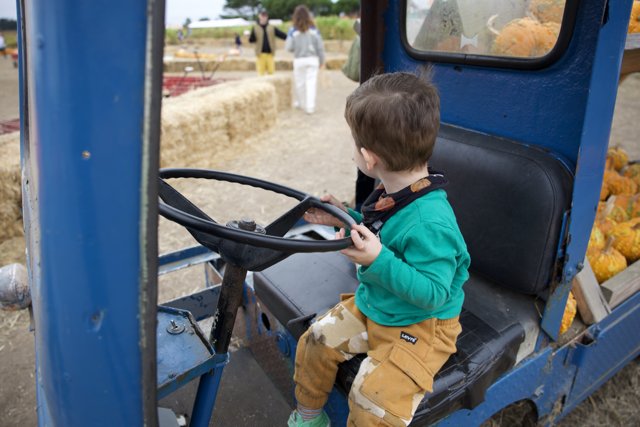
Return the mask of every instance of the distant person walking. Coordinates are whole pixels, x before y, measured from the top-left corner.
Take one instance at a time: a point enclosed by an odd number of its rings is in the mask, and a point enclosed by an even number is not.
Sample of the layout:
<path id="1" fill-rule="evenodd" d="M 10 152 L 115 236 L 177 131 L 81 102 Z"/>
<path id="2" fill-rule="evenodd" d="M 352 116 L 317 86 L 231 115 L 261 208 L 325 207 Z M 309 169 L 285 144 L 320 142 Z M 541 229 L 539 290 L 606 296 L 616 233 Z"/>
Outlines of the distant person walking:
<path id="1" fill-rule="evenodd" d="M 325 57 L 323 43 L 320 33 L 316 29 L 310 12 L 306 6 L 300 5 L 295 8 L 292 18 L 294 27 L 289 32 L 285 45 L 287 51 L 293 52 L 294 56 L 293 67 L 296 98 L 295 106 L 302 109 L 308 114 L 312 114 L 315 110 L 315 104 L 317 87 L 318 69 L 324 65 Z"/>
<path id="2" fill-rule="evenodd" d="M 236 33 L 235 36 L 235 41 L 234 39 L 235 46 L 238 52 L 238 53 L 242 53 L 242 41 L 240 35 L 241 34 Z"/>
<path id="3" fill-rule="evenodd" d="M 4 37 L 0 32 L 0 55 L 1 53 L 6 60 L 7 53 L 6 52 L 6 45 Z"/>
<path id="4" fill-rule="evenodd" d="M 269 18 L 266 10 L 259 13 L 257 24 L 253 26 L 249 40 L 250 43 L 255 43 L 256 63 L 256 68 L 259 75 L 272 74 L 275 72 L 275 68 L 274 55 L 276 51 L 276 37 L 285 40 L 288 36 L 277 28 L 269 24 Z"/>

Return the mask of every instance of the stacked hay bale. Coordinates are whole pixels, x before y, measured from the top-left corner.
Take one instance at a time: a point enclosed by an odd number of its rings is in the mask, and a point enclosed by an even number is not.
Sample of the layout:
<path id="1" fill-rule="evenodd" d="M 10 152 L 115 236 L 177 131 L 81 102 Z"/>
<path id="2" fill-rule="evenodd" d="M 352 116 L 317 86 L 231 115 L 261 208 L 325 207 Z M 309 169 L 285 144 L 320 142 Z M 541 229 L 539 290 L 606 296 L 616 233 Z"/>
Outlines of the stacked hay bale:
<path id="1" fill-rule="evenodd" d="M 292 79 L 290 75 L 273 75 L 261 79 L 265 81 L 274 86 L 276 97 L 278 102 L 277 106 L 278 108 L 278 112 L 287 110 L 291 108 L 292 102 Z"/>
<path id="2" fill-rule="evenodd" d="M 19 131 L 13 133 L 0 136 L 0 242 L 23 235 L 22 216 L 21 181 L 20 160 Z"/>
<path id="3" fill-rule="evenodd" d="M 163 68 L 165 72 L 172 73 L 182 73 L 186 67 L 191 67 L 199 72 L 200 68 L 206 72 L 210 72 L 214 70 L 223 71 L 256 71 L 255 58 L 251 57 L 228 57 L 222 60 L 200 59 L 199 63 L 196 59 L 174 58 L 165 60 Z M 343 54 L 329 55 L 326 60 L 326 68 L 330 70 L 337 70 L 341 69 L 347 59 L 347 55 Z M 291 71 L 293 68 L 293 58 L 289 57 L 276 57 L 275 64 L 276 71 Z"/>
<path id="4" fill-rule="evenodd" d="M 201 167 L 205 168 L 213 166 L 217 151 L 233 144 L 240 144 L 246 139 L 275 126 L 278 112 L 291 107 L 291 78 L 288 74 L 231 82 L 190 92 L 182 96 L 164 100 L 162 111 L 161 166 Z M 21 178 L 19 133 L 14 133 L 0 136 L 0 265 L 12 262 L 24 262 L 24 245 L 22 215 Z"/>
<path id="5" fill-rule="evenodd" d="M 271 76 L 266 78 L 257 78 L 232 82 L 193 91 L 179 97 L 166 99 L 163 104 L 162 121 L 161 166 L 212 167 L 217 150 L 239 143 L 275 125 L 278 112 L 291 107 L 291 76 Z"/>

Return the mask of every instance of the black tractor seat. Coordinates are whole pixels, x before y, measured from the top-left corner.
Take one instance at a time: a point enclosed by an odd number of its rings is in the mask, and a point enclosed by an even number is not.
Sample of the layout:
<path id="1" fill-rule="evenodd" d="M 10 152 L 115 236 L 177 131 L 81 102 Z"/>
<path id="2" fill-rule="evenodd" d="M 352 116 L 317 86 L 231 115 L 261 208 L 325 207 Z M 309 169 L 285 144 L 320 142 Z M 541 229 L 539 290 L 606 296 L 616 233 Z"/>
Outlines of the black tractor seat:
<path id="1" fill-rule="evenodd" d="M 457 342 L 457 353 L 452 356 L 435 378 L 433 392 L 426 396 L 418 408 L 412 425 L 430 424 L 442 416 L 459 408 L 471 409 L 483 401 L 485 391 L 492 382 L 516 363 L 516 356 L 525 337 L 525 327 L 504 311 L 499 316 L 492 315 L 491 325 L 465 307 L 461 315 L 463 331 Z M 253 276 L 256 295 L 281 324 L 297 339 L 319 315 L 324 313 L 338 302 L 340 293 L 353 293 L 358 284 L 355 274 L 355 266 L 340 253 L 297 254 Z M 365 354 L 340 365 L 336 385 L 347 395 Z M 484 297 L 495 301 L 495 289 L 483 280 L 472 275 L 465 287 L 484 288 L 486 292 Z M 530 297 L 514 295 L 513 306 L 533 304 Z M 528 315 L 536 316 L 532 306 Z"/>
<path id="2" fill-rule="evenodd" d="M 434 390 L 421 403 L 411 425 L 426 425 L 459 408 L 471 409 L 483 401 L 486 390 L 494 380 L 533 351 L 539 331 L 539 309 L 535 304 L 547 295 L 549 287 L 557 282 L 565 238 L 565 225 L 570 207 L 573 176 L 563 161 L 547 151 L 480 133 L 443 125 L 429 166 L 445 173 L 449 181 L 446 191 L 471 256 L 470 279 L 464 284 L 465 302 L 461 315 L 462 331 L 457 343 L 458 350 L 435 377 Z M 353 292 L 357 286 L 354 266 L 339 254 L 298 254 L 254 276 L 256 294 L 272 314 L 298 339 L 315 316 L 323 313 L 339 301 L 339 294 Z M 355 358 L 341 366 L 336 383 L 345 393 L 349 390 L 362 358 Z"/>

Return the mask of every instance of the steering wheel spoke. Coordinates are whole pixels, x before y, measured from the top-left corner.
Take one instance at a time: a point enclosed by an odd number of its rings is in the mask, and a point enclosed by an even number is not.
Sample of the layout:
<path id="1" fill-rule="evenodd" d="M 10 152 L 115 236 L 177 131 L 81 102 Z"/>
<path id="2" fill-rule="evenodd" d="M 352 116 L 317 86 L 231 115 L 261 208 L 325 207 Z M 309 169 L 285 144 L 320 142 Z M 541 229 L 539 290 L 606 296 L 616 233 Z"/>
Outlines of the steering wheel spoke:
<path id="1" fill-rule="evenodd" d="M 198 218 L 217 224 L 217 222 L 211 218 L 183 195 L 165 181 L 159 178 L 159 196 L 170 206 L 174 208 Z M 202 245 L 217 252 L 220 244 L 221 239 L 208 233 L 205 233 L 196 229 L 187 227 L 187 231 Z M 163 210 L 162 203 L 159 209 Z"/>
<path id="2" fill-rule="evenodd" d="M 313 206 L 312 200 L 311 196 L 306 198 L 266 227 L 267 234 L 275 236 L 284 236 L 303 216 L 308 209 Z"/>

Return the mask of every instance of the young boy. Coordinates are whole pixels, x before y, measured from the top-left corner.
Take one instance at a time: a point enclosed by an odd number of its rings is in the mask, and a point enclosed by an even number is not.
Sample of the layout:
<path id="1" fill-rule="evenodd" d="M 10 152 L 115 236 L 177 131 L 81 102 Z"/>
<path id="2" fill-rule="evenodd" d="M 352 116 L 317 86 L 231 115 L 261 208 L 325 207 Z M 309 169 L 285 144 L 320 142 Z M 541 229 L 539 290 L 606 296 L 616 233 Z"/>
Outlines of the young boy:
<path id="1" fill-rule="evenodd" d="M 348 426 L 405 426 L 410 423 L 418 405 L 427 391 L 432 391 L 433 377 L 456 349 L 456 339 L 461 330 L 458 318 L 464 298 L 462 286 L 467 279 L 470 258 L 443 188 L 446 183 L 444 176 L 427 168 L 439 127 L 439 98 L 435 87 L 428 81 L 407 73 L 392 73 L 375 76 L 363 84 L 347 98 L 345 116 L 355 141 L 354 160 L 360 171 L 382 182 L 363 205 L 362 214 L 349 210 L 350 214 L 361 224 L 351 227 L 353 246 L 341 252 L 359 265 L 358 278 L 360 282 L 355 295 L 343 295 L 342 301 L 312 325 L 299 340 L 296 356 L 294 377 L 298 406 L 289 419 L 288 426 L 328 426 L 330 421 L 322 409 L 334 384 L 338 364 L 360 353 L 367 353 L 350 390 Z M 308 221 L 321 224 L 342 226 L 332 217 L 314 208 L 305 215 Z M 326 196 L 323 200 L 345 209 L 334 197 Z M 345 236 L 342 228 L 337 237 Z"/>

